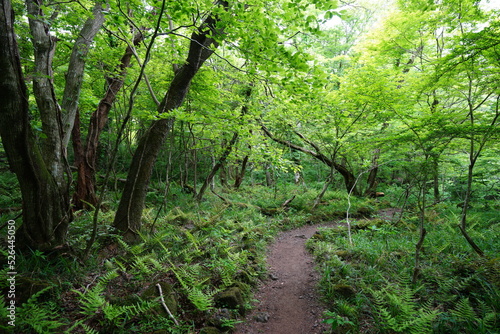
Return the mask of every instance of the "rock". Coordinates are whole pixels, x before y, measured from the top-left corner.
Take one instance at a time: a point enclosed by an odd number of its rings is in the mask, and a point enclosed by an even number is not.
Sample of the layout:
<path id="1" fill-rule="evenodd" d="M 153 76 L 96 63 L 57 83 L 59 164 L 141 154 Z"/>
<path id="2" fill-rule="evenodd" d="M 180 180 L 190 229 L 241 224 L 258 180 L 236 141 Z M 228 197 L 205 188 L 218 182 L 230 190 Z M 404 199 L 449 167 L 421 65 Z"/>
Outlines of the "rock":
<path id="1" fill-rule="evenodd" d="M 270 279 L 273 280 L 278 280 L 279 279 L 278 276 L 274 275 L 276 274 L 270 273 L 269 276 Z"/>
<path id="2" fill-rule="evenodd" d="M 215 306 L 223 308 L 235 309 L 239 310 L 240 314 L 244 314 L 244 301 L 240 287 L 232 287 L 218 293 L 214 298 Z"/>
<path id="3" fill-rule="evenodd" d="M 220 330 L 215 327 L 203 327 L 199 332 L 199 334 L 218 334 L 223 333 Z"/>
<path id="4" fill-rule="evenodd" d="M 218 328 L 222 328 L 227 321 L 232 319 L 232 318 L 230 310 L 226 308 L 221 308 L 223 309 L 216 309 L 209 317 L 207 323 L 212 326 Z"/>
<path id="5" fill-rule="evenodd" d="M 334 294 L 341 297 L 345 298 L 349 298 L 354 297 L 356 293 L 354 289 L 350 286 L 345 284 L 337 284 L 332 287 L 332 289 Z"/>
<path id="6" fill-rule="evenodd" d="M 339 257 L 339 258 L 343 260 L 350 259 L 353 255 L 353 253 L 349 251 L 345 250 L 338 250 L 333 253 Z"/>
<path id="7" fill-rule="evenodd" d="M 259 312 L 254 315 L 254 320 L 258 322 L 265 323 L 267 323 L 268 322 L 270 317 L 268 312 Z"/>

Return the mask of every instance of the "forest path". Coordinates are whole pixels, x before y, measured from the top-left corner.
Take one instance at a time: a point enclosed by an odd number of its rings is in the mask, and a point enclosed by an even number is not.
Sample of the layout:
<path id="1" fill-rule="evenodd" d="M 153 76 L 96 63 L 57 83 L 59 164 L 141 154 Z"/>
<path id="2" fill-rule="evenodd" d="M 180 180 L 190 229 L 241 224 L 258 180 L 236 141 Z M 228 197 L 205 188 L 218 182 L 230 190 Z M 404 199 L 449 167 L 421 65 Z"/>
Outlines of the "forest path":
<path id="1" fill-rule="evenodd" d="M 316 292 L 316 286 L 319 275 L 314 269 L 314 260 L 305 248 L 305 243 L 316 231 L 318 226 L 309 225 L 297 229 L 281 233 L 273 244 L 271 245 L 267 260 L 269 272 L 269 277 L 260 287 L 254 298 L 260 301 L 247 316 L 244 323 L 238 324 L 235 328 L 234 334 L 316 334 L 323 333 L 327 327 L 322 322 L 323 309 Z"/>

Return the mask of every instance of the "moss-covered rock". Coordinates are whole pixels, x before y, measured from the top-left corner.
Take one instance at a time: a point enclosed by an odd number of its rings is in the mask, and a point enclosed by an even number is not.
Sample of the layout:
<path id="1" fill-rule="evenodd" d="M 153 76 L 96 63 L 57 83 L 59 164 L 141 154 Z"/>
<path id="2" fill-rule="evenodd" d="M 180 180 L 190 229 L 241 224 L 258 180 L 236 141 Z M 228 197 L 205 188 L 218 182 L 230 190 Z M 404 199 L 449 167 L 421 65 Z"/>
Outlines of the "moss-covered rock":
<path id="1" fill-rule="evenodd" d="M 226 308 L 221 308 L 223 309 L 216 309 L 211 312 L 210 315 L 207 320 L 207 324 L 211 326 L 215 327 L 219 329 L 223 329 L 225 324 L 232 319 L 233 319 L 233 315 L 232 312 L 237 314 L 234 316 L 237 317 L 238 315 L 236 310 L 232 311 Z"/>
<path id="2" fill-rule="evenodd" d="M 332 287 L 332 289 L 334 294 L 338 296 L 346 299 L 354 297 L 356 294 L 356 290 L 355 292 L 354 288 L 349 285 L 345 284 L 337 284 Z"/>
<path id="3" fill-rule="evenodd" d="M 221 334 L 222 332 L 218 329 L 215 327 L 203 327 L 199 332 L 199 334 Z"/>
<path id="4" fill-rule="evenodd" d="M 242 290 L 238 287 L 234 286 L 223 291 L 214 296 L 214 301 L 216 306 L 222 308 L 237 309 L 242 315 L 244 312 L 244 299 L 242 294 Z"/>
<path id="5" fill-rule="evenodd" d="M 347 260 L 353 257 L 353 253 L 351 251 L 345 250 L 338 250 L 333 253 L 339 257 L 339 258 L 343 260 Z"/>

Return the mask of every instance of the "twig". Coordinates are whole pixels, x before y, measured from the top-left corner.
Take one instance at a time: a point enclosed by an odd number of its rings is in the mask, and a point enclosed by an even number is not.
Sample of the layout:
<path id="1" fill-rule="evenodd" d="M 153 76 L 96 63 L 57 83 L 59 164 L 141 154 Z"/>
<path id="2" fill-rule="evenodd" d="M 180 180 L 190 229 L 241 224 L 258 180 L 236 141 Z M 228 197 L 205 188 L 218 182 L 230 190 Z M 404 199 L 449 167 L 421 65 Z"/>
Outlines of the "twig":
<path id="1" fill-rule="evenodd" d="M 159 291 L 160 295 L 161 303 L 162 305 L 165 309 L 169 315 L 173 320 L 177 327 L 179 324 L 176 319 L 171 312 L 165 302 L 163 294 L 161 285 L 158 282 L 156 285 Z"/>

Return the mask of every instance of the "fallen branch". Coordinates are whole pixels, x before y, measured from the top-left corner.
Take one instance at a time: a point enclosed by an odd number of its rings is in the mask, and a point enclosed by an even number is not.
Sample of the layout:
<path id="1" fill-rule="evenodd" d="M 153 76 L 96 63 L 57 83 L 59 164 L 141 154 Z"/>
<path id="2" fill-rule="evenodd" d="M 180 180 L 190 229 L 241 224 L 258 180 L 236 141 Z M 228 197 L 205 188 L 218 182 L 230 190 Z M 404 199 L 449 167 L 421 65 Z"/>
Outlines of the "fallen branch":
<path id="1" fill-rule="evenodd" d="M 292 203 L 293 199 L 297 196 L 293 195 L 292 197 L 284 202 L 281 207 L 284 208 L 286 208 L 291 201 Z"/>
<path id="2" fill-rule="evenodd" d="M 176 319 L 170 311 L 168 307 L 165 302 L 161 286 L 158 282 L 156 285 L 159 291 L 160 295 L 161 303 L 162 305 L 165 309 L 169 315 L 173 320 L 176 325 L 179 326 L 179 324 Z"/>
<path id="3" fill-rule="evenodd" d="M 231 205 L 233 204 L 229 201 L 229 200 L 215 192 L 214 189 L 211 189 L 211 192 L 215 195 L 220 199 L 226 203 L 226 204 Z"/>

